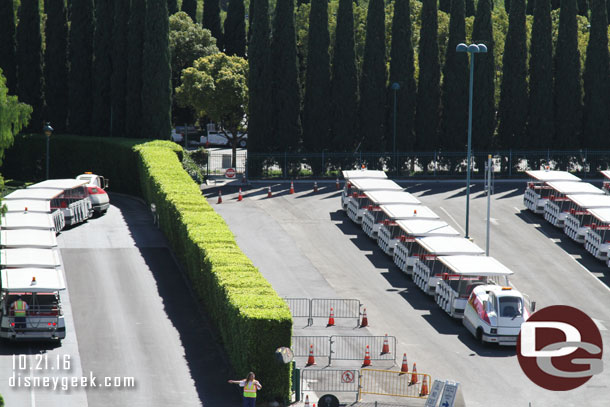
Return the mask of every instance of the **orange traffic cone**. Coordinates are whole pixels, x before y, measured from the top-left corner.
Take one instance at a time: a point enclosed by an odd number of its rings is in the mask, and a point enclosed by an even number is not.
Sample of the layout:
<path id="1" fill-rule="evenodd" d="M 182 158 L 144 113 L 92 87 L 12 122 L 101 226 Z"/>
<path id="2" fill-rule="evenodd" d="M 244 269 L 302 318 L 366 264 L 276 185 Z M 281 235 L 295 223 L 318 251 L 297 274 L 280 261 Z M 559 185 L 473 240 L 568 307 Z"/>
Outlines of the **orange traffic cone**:
<path id="1" fill-rule="evenodd" d="M 336 180 L 336 189 L 339 190 L 340 188 L 340 183 L 338 177 Z"/>
<path id="2" fill-rule="evenodd" d="M 388 336 L 386 332 L 384 340 L 381 354 L 386 354 L 390 353 L 389 346 Z"/>
<path id="3" fill-rule="evenodd" d="M 314 182 L 313 191 L 315 193 L 319 192 L 318 191 L 318 187 L 317 182 Z"/>
<path id="4" fill-rule="evenodd" d="M 290 194 L 294 194 L 295 193 L 293 181 L 291 181 L 290 188 L 289 194 L 290 192 Z"/>
<path id="5" fill-rule="evenodd" d="M 272 197 L 271 187 L 269 186 L 268 188 L 267 197 L 270 198 Z"/>
<path id="6" fill-rule="evenodd" d="M 368 325 L 368 319 L 366 311 L 366 308 L 364 308 L 363 316 L 362 317 L 362 321 L 360 327 L 367 327 Z"/>
<path id="7" fill-rule="evenodd" d="M 367 345 L 366 348 L 364 360 L 362 366 L 363 367 L 372 365 L 371 364 L 371 360 L 369 350 L 369 345 Z"/>
<path id="8" fill-rule="evenodd" d="M 334 326 L 335 324 L 334 315 L 334 311 L 332 307 L 330 309 L 330 313 L 328 322 L 327 327 L 330 326 Z"/>
<path id="9" fill-rule="evenodd" d="M 309 398 L 307 394 L 306 396 L 304 406 L 304 407 L 308 407 L 310 406 L 309 402 Z"/>
<path id="10" fill-rule="evenodd" d="M 222 202 L 222 195 L 221 190 L 219 190 L 218 195 L 218 199 L 217 204 L 221 204 Z"/>
<path id="11" fill-rule="evenodd" d="M 313 352 L 313 344 L 310 345 L 310 350 L 308 360 L 306 366 L 316 365 L 314 364 L 316 364 Z"/>
<path id="12" fill-rule="evenodd" d="M 239 190 L 237 201 L 242 201 L 243 199 L 242 193 L 242 189 L 240 187 Z"/>
<path id="13" fill-rule="evenodd" d="M 427 381 L 427 377 L 424 377 L 423 380 L 422 385 L 419 396 L 422 397 L 428 395 L 429 393 Z"/>
<path id="14" fill-rule="evenodd" d="M 403 354 L 403 359 L 401 367 L 401 374 L 409 373 L 408 372 L 408 363 L 406 353 Z"/>
<path id="15" fill-rule="evenodd" d="M 410 383 L 408 384 L 411 385 L 416 384 L 418 381 L 417 369 L 416 368 L 416 363 L 414 363 L 413 366 L 412 374 Z"/>

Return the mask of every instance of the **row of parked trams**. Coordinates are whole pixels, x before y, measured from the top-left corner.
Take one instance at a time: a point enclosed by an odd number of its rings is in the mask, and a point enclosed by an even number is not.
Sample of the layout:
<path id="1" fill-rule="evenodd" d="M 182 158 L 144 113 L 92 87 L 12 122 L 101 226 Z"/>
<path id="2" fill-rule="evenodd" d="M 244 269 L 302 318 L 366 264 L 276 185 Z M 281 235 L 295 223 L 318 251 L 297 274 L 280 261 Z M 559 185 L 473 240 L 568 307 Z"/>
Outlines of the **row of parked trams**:
<path id="1" fill-rule="evenodd" d="M 14 191 L 2 198 L 2 215 L 0 221 L 0 264 L 1 268 L 0 297 L 0 338 L 15 340 L 49 340 L 60 341 L 67 335 L 60 293 L 66 289 L 61 257 L 56 236 L 65 228 L 85 222 L 96 213 L 104 214 L 109 206 L 109 198 L 104 190 L 109 182 L 96 174 L 85 173 L 74 179 L 49 179 Z"/>
<path id="2" fill-rule="evenodd" d="M 480 341 L 498 343 L 504 345 L 515 345 L 521 325 L 534 310 L 527 297 L 510 285 L 509 277 L 513 272 L 494 258 L 485 255 L 485 251 L 445 222 L 433 211 L 393 181 L 388 179 L 383 171 L 357 170 L 343 172 L 345 184 L 341 199 L 342 207 L 352 221 L 361 225 L 364 232 L 378 243 L 379 247 L 393 259 L 398 268 L 411 277 L 417 286 L 425 293 L 433 297 L 439 307 L 452 317 L 462 319 L 464 326 Z"/>

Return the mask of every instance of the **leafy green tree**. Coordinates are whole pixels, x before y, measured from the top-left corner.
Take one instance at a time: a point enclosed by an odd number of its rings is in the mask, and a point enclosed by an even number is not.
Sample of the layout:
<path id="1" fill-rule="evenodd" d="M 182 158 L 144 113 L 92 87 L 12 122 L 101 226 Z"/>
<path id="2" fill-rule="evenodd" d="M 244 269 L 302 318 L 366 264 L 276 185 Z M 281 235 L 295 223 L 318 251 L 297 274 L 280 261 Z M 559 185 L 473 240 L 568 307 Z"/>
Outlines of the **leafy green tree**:
<path id="1" fill-rule="evenodd" d="M 93 80 L 92 74 L 93 52 L 93 37 L 95 22 L 93 8 L 93 0 L 75 1 L 71 7 L 71 24 L 69 38 L 70 75 L 68 80 L 69 94 L 69 131 L 75 134 L 90 135 L 91 131 L 92 98 Z"/>
<path id="2" fill-rule="evenodd" d="M 528 96 L 527 87 L 527 73 L 526 62 L 527 54 L 525 20 L 525 0 L 512 0 L 509 18 L 509 26 L 506 38 L 503 60 L 501 89 L 498 113 L 499 121 L 499 127 L 498 131 L 501 147 L 505 149 L 529 147 L 525 135 Z"/>
<path id="3" fill-rule="evenodd" d="M 421 23 L 419 50 L 419 70 L 418 87 L 415 122 L 417 150 L 422 151 L 431 151 L 438 148 L 438 125 L 440 116 L 440 71 L 438 41 L 438 22 L 436 0 L 422 0 Z"/>
<path id="4" fill-rule="evenodd" d="M 126 96 L 128 60 L 128 27 L 130 12 L 130 1 L 119 1 L 114 1 L 114 15 L 112 39 L 113 43 L 112 64 L 111 89 L 111 135 L 115 137 L 124 137 L 126 126 Z M 138 12 L 143 12 L 139 9 Z"/>
<path id="5" fill-rule="evenodd" d="M 143 68 L 142 77 L 142 132 L 146 138 L 168 139 L 171 128 L 171 73 L 169 45 L 169 23 L 166 0 L 147 0 L 144 36 L 144 45 L 142 63 Z"/>
<path id="6" fill-rule="evenodd" d="M 182 6 L 181 10 L 189 15 L 194 22 L 197 22 L 197 0 L 182 0 Z"/>
<path id="7" fill-rule="evenodd" d="M 230 0 L 225 21 L 224 22 L 224 39 L 225 53 L 228 55 L 234 55 L 242 57 L 245 57 L 246 51 L 245 13 L 244 0 Z"/>
<path id="8" fill-rule="evenodd" d="M 144 137 L 141 132 L 142 116 L 142 73 L 143 69 L 142 62 L 144 42 L 144 35 L 147 0 L 132 0 L 129 16 L 128 27 L 128 36 L 127 43 L 128 51 L 126 81 L 126 125 L 125 130 L 126 136 L 136 138 Z"/>
<path id="9" fill-rule="evenodd" d="M 178 2 L 177 0 L 168 0 L 168 13 L 170 16 L 178 12 L 179 11 Z"/>
<path id="10" fill-rule="evenodd" d="M 442 11 L 446 13 L 450 13 L 451 5 L 451 0 L 439 0 L 438 3 L 438 10 Z"/>
<path id="11" fill-rule="evenodd" d="M 26 128 L 30 131 L 40 131 L 42 126 L 44 102 L 43 93 L 43 71 L 42 40 L 40 28 L 40 12 L 38 0 L 22 0 L 19 10 L 19 22 L 17 30 L 18 93 L 19 100 L 32 106 L 33 110 L 30 122 Z"/>
<path id="12" fill-rule="evenodd" d="M 529 110 L 528 115 L 527 133 L 531 148 L 547 148 L 551 147 L 554 130 L 553 103 L 553 70 L 552 47 L 552 29 L 550 1 L 536 0 L 535 11 L 532 29 L 529 66 L 530 80 Z"/>
<path id="13" fill-rule="evenodd" d="M 311 0 L 311 9 L 309 19 L 308 53 L 303 118 L 303 138 L 305 147 L 310 151 L 320 151 L 330 147 L 329 139 L 330 129 L 330 109 L 331 105 L 330 94 L 330 61 L 329 48 L 330 42 L 328 26 L 328 5 L 326 0 Z"/>
<path id="14" fill-rule="evenodd" d="M 458 44 L 464 42 L 466 38 L 464 8 L 464 0 L 452 0 L 449 37 L 446 49 L 445 63 L 443 69 L 441 129 L 443 147 L 451 151 L 458 151 L 463 150 L 465 137 L 467 134 L 468 120 L 469 76 L 468 57 L 467 53 L 455 52 Z"/>
<path id="15" fill-rule="evenodd" d="M 596 0 L 578 0 L 578 14 L 585 17 L 588 17 L 589 13 L 589 4 L 591 1 L 591 3 L 595 1 Z"/>
<path id="16" fill-rule="evenodd" d="M 19 102 L 17 96 L 8 95 L 8 89 L 6 86 L 6 80 L 0 68 L 0 165 L 4 156 L 4 151 L 13 144 L 14 135 L 20 132 L 28 123 L 32 111 L 32 107 L 26 104 Z"/>
<path id="17" fill-rule="evenodd" d="M 495 75 L 495 46 L 491 7 L 492 0 L 478 0 L 477 13 L 473 24 L 472 43 L 483 44 L 487 47 L 487 52 L 475 55 L 473 94 L 473 113 L 472 130 L 472 148 L 476 151 L 482 151 L 489 150 L 492 146 L 494 133 L 496 124 L 495 119 L 495 87 L 494 83 Z M 476 167 L 484 168 L 483 162 L 479 160 Z"/>
<path id="18" fill-rule="evenodd" d="M 209 29 L 212 35 L 217 41 L 217 45 L 220 50 L 224 49 L 223 42 L 223 35 L 221 26 L 220 11 L 220 7 L 219 0 L 205 0 L 203 8 L 203 13 L 202 24 L 203 28 Z"/>
<path id="19" fill-rule="evenodd" d="M 383 0 L 370 0 L 367 15 L 367 29 L 360 84 L 359 127 L 363 151 L 385 151 L 385 118 L 386 84 L 387 77 L 385 61 L 385 16 Z"/>
<path id="20" fill-rule="evenodd" d="M 352 0 L 339 0 L 332 65 L 331 90 L 331 98 L 333 102 L 332 113 L 332 132 L 333 136 L 332 143 L 335 151 L 350 150 L 356 146 L 356 133 L 358 97 L 358 87 L 354 35 L 354 20 Z"/>
<path id="21" fill-rule="evenodd" d="M 400 87 L 396 92 L 396 145 L 397 151 L 413 151 L 415 140 L 414 129 L 416 94 L 416 85 L 414 75 L 414 49 L 413 51 L 410 0 L 394 0 L 394 13 L 392 23 L 392 37 L 390 55 L 390 68 L 388 92 L 388 123 L 393 122 L 393 99 L 395 91 L 391 89 L 392 83 L 398 83 Z M 388 126 L 387 134 L 393 131 L 392 126 Z"/>
<path id="22" fill-rule="evenodd" d="M 45 9 L 47 16 L 46 28 L 45 67 L 46 103 L 47 107 L 46 120 L 50 121 L 55 130 L 59 132 L 65 132 L 67 127 L 68 105 L 68 90 L 66 86 L 68 78 L 68 34 L 67 11 L 64 1 L 47 1 Z"/>
<path id="23" fill-rule="evenodd" d="M 94 36 L 93 81 L 94 90 L 92 95 L 93 101 L 93 105 L 91 130 L 93 135 L 99 137 L 106 137 L 110 135 L 111 127 L 111 91 L 112 66 L 113 46 L 112 36 L 114 17 L 114 2 L 121 0 L 95 1 L 95 16 L 96 20 Z"/>
<path id="24" fill-rule="evenodd" d="M 576 2 L 572 0 L 561 0 L 559 24 L 554 63 L 554 81 L 555 123 L 556 139 L 554 144 L 557 148 L 564 149 L 573 148 L 579 145 L 580 132 L 582 124 L 582 96 L 580 72 L 580 54 L 578 46 L 578 41 L 576 11 Z"/>
<path id="25" fill-rule="evenodd" d="M 465 3 L 465 15 L 468 17 L 475 16 L 475 4 L 474 0 L 466 0 Z"/>
<path id="26" fill-rule="evenodd" d="M 0 38 L 2 39 L 0 42 L 0 68 L 4 73 L 6 80 L 6 84 L 10 93 L 15 94 L 17 91 L 17 70 L 16 47 L 16 30 L 14 8 L 14 1 L 0 1 Z"/>
<path id="27" fill-rule="evenodd" d="M 272 132 L 276 146 L 278 146 L 280 151 L 294 150 L 298 148 L 300 136 L 300 86 L 298 80 L 298 74 L 296 48 L 296 35 L 294 21 L 294 0 L 277 1 L 274 19 L 271 52 L 271 57 L 273 69 L 273 79 L 271 83 L 274 123 Z"/>
<path id="28" fill-rule="evenodd" d="M 608 50 L 608 21 L 606 13 L 605 0 L 591 0 L 591 23 L 590 33 L 583 76 L 584 88 L 584 113 L 583 117 L 584 129 L 583 146 L 589 148 L 601 148 L 606 149 L 610 148 L 610 58 Z"/>
<path id="29" fill-rule="evenodd" d="M 207 116 L 213 121 L 220 124 L 223 134 L 228 140 L 232 148 L 232 167 L 236 166 L 236 150 L 240 143 L 245 137 L 248 126 L 244 126 L 243 120 L 247 113 L 248 99 L 248 64 L 245 59 L 235 56 L 228 56 L 222 53 L 212 55 L 196 60 L 193 67 L 187 68 L 182 72 L 181 80 L 182 84 L 176 89 L 176 96 L 180 104 L 192 107 L 200 116 Z"/>

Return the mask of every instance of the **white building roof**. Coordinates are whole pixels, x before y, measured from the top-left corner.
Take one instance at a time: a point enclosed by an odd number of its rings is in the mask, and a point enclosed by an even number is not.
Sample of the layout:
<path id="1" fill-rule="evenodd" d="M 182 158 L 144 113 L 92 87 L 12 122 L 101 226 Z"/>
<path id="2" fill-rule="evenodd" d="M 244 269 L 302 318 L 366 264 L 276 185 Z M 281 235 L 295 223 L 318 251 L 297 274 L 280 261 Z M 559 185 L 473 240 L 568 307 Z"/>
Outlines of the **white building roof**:
<path id="1" fill-rule="evenodd" d="M 397 220 L 398 225 L 407 235 L 414 236 L 458 236 L 461 234 L 445 222 L 439 219 L 435 220 L 416 218 L 411 219 L 401 220 Z"/>
<path id="2" fill-rule="evenodd" d="M 88 181 L 87 180 L 67 179 L 49 179 L 29 186 L 26 188 L 31 189 L 58 189 L 67 190 L 75 188 L 86 185 Z"/>
<path id="3" fill-rule="evenodd" d="M 352 186 L 359 190 L 363 192 L 375 190 L 398 190 L 402 191 L 404 189 L 392 180 L 386 179 L 364 178 L 359 178 L 357 179 L 351 179 L 350 182 Z"/>
<path id="4" fill-rule="evenodd" d="M 480 255 L 485 253 L 485 251 L 469 240 L 463 237 L 453 236 L 455 237 L 441 236 L 431 236 L 427 237 L 421 237 L 416 240 L 429 254 L 444 255 Z"/>
<path id="5" fill-rule="evenodd" d="M 32 212 L 26 212 L 28 213 L 20 212 L 11 212 L 7 213 L 0 218 L 0 229 L 17 229 L 21 228 L 34 229 L 45 229 L 49 230 L 55 228 L 55 226 L 52 215 L 48 213 Z"/>
<path id="6" fill-rule="evenodd" d="M 346 180 L 349 180 L 359 178 L 369 178 L 384 179 L 388 177 L 384 171 L 374 170 L 345 170 L 341 172 L 343 176 Z"/>
<path id="7" fill-rule="evenodd" d="M 0 243 L 2 247 L 12 248 L 25 247 L 50 248 L 58 246 L 55 232 L 51 230 L 33 229 L 16 229 L 14 230 L 0 230 Z"/>
<path id="8" fill-rule="evenodd" d="M 513 274 L 513 272 L 493 257 L 483 256 L 461 255 L 455 256 L 439 256 L 438 259 L 446 266 L 450 269 L 452 273 L 467 276 L 507 276 Z"/>
<path id="9" fill-rule="evenodd" d="M 57 268 L 44 269 L 38 268 L 19 268 L 15 269 L 2 269 L 1 274 L 2 291 L 17 292 L 54 292 L 67 289 L 64 280 L 62 270 Z"/>
<path id="10" fill-rule="evenodd" d="M 22 199 L 31 200 L 50 200 L 57 197 L 62 194 L 63 194 L 64 190 L 62 189 L 22 189 L 16 190 L 9 194 L 4 197 L 3 200 L 24 200 Z"/>
<path id="11" fill-rule="evenodd" d="M 603 170 L 605 171 L 600 171 L 603 176 L 609 179 L 610 179 L 610 170 Z"/>
<path id="12" fill-rule="evenodd" d="M 592 214 L 596 219 L 603 223 L 610 223 L 610 207 L 605 207 L 603 208 L 596 208 L 588 209 L 588 212 Z"/>
<path id="13" fill-rule="evenodd" d="M 543 182 L 560 181 L 570 181 L 574 182 L 581 181 L 581 179 L 568 172 L 564 171 L 538 170 L 529 170 L 525 172 L 530 177 Z"/>
<path id="14" fill-rule="evenodd" d="M 17 199 L 12 200 L 7 200 L 2 202 L 5 206 L 6 204 L 7 212 L 24 212 L 26 207 L 28 211 L 37 212 L 51 213 L 50 205 L 50 201 L 46 200 L 39 200 Z"/>
<path id="15" fill-rule="evenodd" d="M 386 204 L 416 204 L 418 205 L 422 203 L 418 199 L 408 192 L 395 190 L 374 191 L 366 191 L 365 194 L 375 205 Z"/>
<path id="16" fill-rule="evenodd" d="M 2 267 L 13 268 L 36 267 L 37 268 L 52 268 L 60 266 L 60 262 L 59 251 L 54 249 L 24 248 L 16 248 L 12 249 L 2 249 L 0 252 L 0 264 Z"/>
<path id="17" fill-rule="evenodd" d="M 556 181 L 555 181 L 553 182 L 549 182 L 546 184 L 559 193 L 564 195 L 573 194 L 588 194 L 593 195 L 597 194 L 602 195 L 606 193 L 602 190 L 589 183 L 583 182 Z"/>
<path id="18" fill-rule="evenodd" d="M 391 204 L 389 205 L 380 205 L 380 209 L 387 215 L 389 219 L 395 220 L 404 219 L 440 219 L 439 216 L 426 206 L 413 204 Z"/>
<path id="19" fill-rule="evenodd" d="M 606 195 L 567 195 L 567 198 L 583 209 L 595 208 L 610 207 L 610 196 Z"/>

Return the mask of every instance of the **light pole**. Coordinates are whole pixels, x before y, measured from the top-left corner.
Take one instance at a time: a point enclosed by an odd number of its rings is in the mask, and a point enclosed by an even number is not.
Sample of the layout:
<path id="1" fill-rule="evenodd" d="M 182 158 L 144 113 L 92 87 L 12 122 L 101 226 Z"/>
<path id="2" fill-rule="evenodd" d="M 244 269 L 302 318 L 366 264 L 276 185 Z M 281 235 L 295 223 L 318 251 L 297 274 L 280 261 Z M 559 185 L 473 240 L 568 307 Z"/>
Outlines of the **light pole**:
<path id="1" fill-rule="evenodd" d="M 397 106 L 397 92 L 400 88 L 399 83 L 395 82 L 390 86 L 394 93 L 393 116 L 393 152 L 396 170 L 397 176 L 399 172 L 397 159 L 396 154 L 396 128 Z"/>
<path id="2" fill-rule="evenodd" d="M 479 53 L 487 53 L 487 47 L 483 44 L 472 44 L 468 45 L 461 43 L 456 46 L 456 52 L 466 52 L 471 54 L 470 63 L 469 99 L 468 133 L 467 146 L 467 178 L 466 182 L 467 186 L 466 199 L 466 215 L 465 234 L 465 238 L 469 238 L 469 207 L 470 185 L 471 154 L 472 124 L 472 110 L 474 70 L 474 54 Z"/>
<path id="3" fill-rule="evenodd" d="M 51 126 L 49 122 L 47 122 L 43 128 L 43 130 L 46 136 L 46 179 L 49 179 L 49 173 L 50 153 L 50 138 L 52 133 L 54 129 Z"/>

